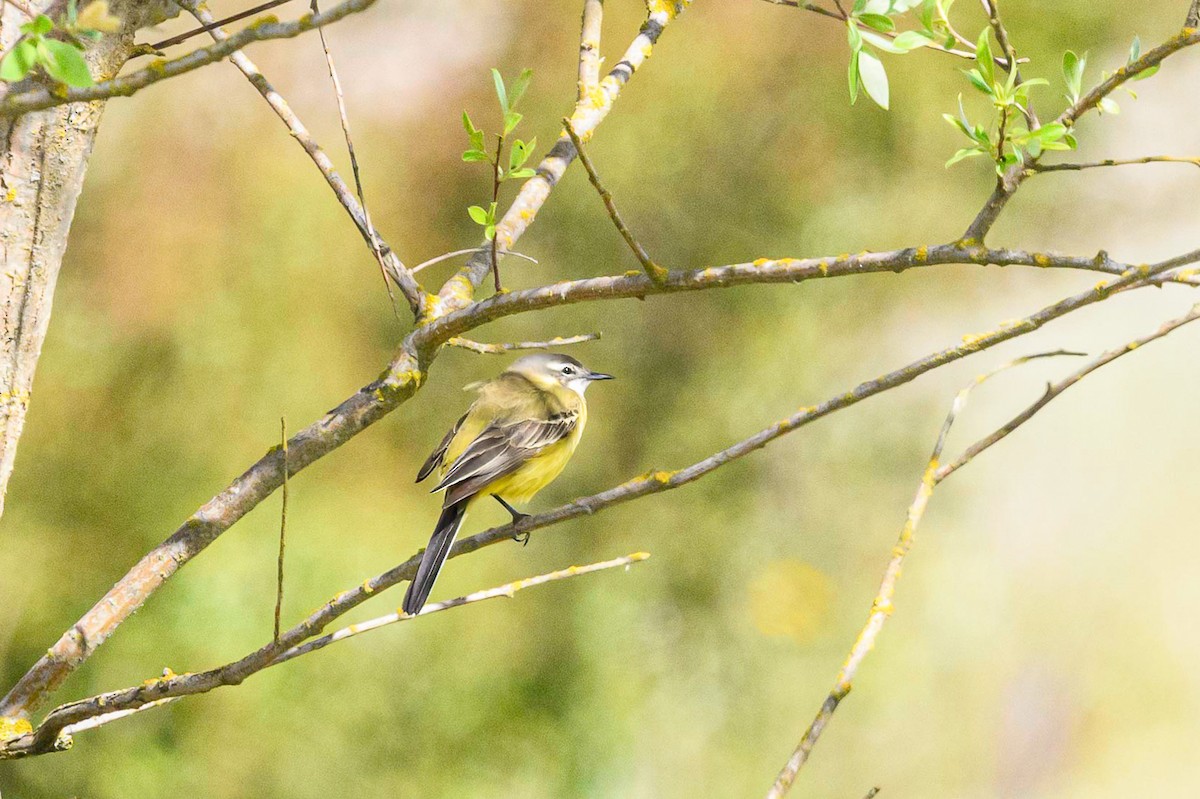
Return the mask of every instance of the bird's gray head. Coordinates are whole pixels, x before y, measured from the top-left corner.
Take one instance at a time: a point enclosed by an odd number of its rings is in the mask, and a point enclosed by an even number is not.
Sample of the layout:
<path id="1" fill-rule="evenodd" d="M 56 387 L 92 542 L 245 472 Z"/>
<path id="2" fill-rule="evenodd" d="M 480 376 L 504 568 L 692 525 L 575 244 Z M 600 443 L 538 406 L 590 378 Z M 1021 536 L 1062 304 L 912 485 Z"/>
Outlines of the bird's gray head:
<path id="1" fill-rule="evenodd" d="M 506 371 L 521 375 L 543 389 L 559 386 L 564 387 L 582 396 L 590 384 L 594 381 L 612 379 L 613 375 L 591 371 L 577 360 L 571 356 L 555 353 L 539 353 L 522 357 L 509 366 Z"/>

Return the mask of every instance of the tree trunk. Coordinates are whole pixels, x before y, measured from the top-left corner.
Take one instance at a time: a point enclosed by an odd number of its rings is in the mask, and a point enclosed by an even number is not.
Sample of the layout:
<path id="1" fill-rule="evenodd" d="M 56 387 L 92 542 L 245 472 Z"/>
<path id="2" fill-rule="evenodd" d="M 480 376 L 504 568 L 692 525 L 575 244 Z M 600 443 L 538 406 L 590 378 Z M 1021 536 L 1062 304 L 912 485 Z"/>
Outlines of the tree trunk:
<path id="1" fill-rule="evenodd" d="M 31 396 L 35 369 L 48 328 L 53 296 L 69 232 L 104 105 L 103 101 L 70 104 L 0 121 L 0 304 L 0 510 L 1 514 Z M 166 0 L 126 0 L 112 4 L 112 12 L 124 21 L 121 33 L 107 36 L 89 47 L 86 56 L 93 77 L 99 82 L 115 75 L 132 53 L 134 33 L 141 27 L 157 23 L 179 11 Z M 12 4 L 4 3 L 0 16 L 0 45 L 6 53 L 20 36 L 19 27 L 28 19 Z M 45 12 L 55 19 L 63 12 L 56 2 Z"/>

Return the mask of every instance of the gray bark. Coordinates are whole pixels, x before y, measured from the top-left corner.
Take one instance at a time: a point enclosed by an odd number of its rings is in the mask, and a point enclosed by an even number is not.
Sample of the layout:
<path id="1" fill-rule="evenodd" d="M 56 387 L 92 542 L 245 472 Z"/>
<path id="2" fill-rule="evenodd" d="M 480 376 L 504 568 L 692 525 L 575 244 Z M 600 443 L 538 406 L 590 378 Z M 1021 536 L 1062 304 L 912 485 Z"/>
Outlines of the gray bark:
<path id="1" fill-rule="evenodd" d="M 36 366 L 48 328 L 55 286 L 67 245 L 70 228 L 105 102 L 101 101 L 66 105 L 0 121 L 0 515 L 3 511 L 7 489 L 31 397 Z M 179 10 L 165 0 L 121 0 L 112 4 L 112 12 L 124 21 L 121 33 L 107 36 L 89 47 L 86 56 L 93 77 L 99 81 L 114 76 L 132 53 L 135 30 L 162 21 Z M 0 45 L 6 53 L 20 35 L 19 26 L 28 20 L 16 7 L 6 3 L 0 11 Z M 55 18 L 61 11 L 53 7 L 46 13 Z M 34 3 L 35 8 L 45 8 L 45 3 Z"/>

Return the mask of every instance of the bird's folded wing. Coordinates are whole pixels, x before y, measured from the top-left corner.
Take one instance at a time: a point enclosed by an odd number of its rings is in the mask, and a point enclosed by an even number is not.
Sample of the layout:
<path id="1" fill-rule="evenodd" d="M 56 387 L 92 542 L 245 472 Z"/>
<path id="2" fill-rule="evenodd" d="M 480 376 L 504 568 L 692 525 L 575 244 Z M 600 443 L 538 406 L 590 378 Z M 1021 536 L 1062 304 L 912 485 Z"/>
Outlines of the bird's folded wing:
<path id="1" fill-rule="evenodd" d="M 415 482 L 419 483 L 428 477 L 443 461 L 451 442 L 470 413 L 463 415 L 448 432 L 438 446 L 428 458 L 419 471 Z"/>
<path id="2" fill-rule="evenodd" d="M 492 482 L 515 471 L 547 448 L 568 436 L 577 424 L 578 414 L 564 413 L 545 419 L 528 419 L 490 425 L 472 441 L 450 467 L 434 491 L 447 489 L 446 501 L 448 505 L 473 495 Z"/>

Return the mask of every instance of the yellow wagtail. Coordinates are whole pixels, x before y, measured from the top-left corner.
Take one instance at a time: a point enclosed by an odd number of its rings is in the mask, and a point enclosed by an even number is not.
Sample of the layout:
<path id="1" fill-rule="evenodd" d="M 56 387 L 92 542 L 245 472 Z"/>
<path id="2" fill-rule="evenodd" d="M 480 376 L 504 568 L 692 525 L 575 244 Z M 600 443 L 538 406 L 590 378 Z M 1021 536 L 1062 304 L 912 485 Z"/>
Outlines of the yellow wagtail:
<path id="1" fill-rule="evenodd" d="M 584 394 L 591 381 L 610 379 L 614 376 L 590 371 L 577 360 L 565 355 L 549 353 L 521 357 L 495 379 L 467 387 L 478 389 L 479 396 L 432 453 L 418 473 L 417 482 L 424 480 L 437 468 L 441 479 L 432 491 L 445 491 L 442 513 L 403 601 L 404 613 L 417 614 L 425 604 L 470 505 L 480 497 L 492 496 L 512 514 L 514 522 L 525 516 L 512 505 L 526 503 L 559 475 L 576 449 L 588 418 Z"/>

